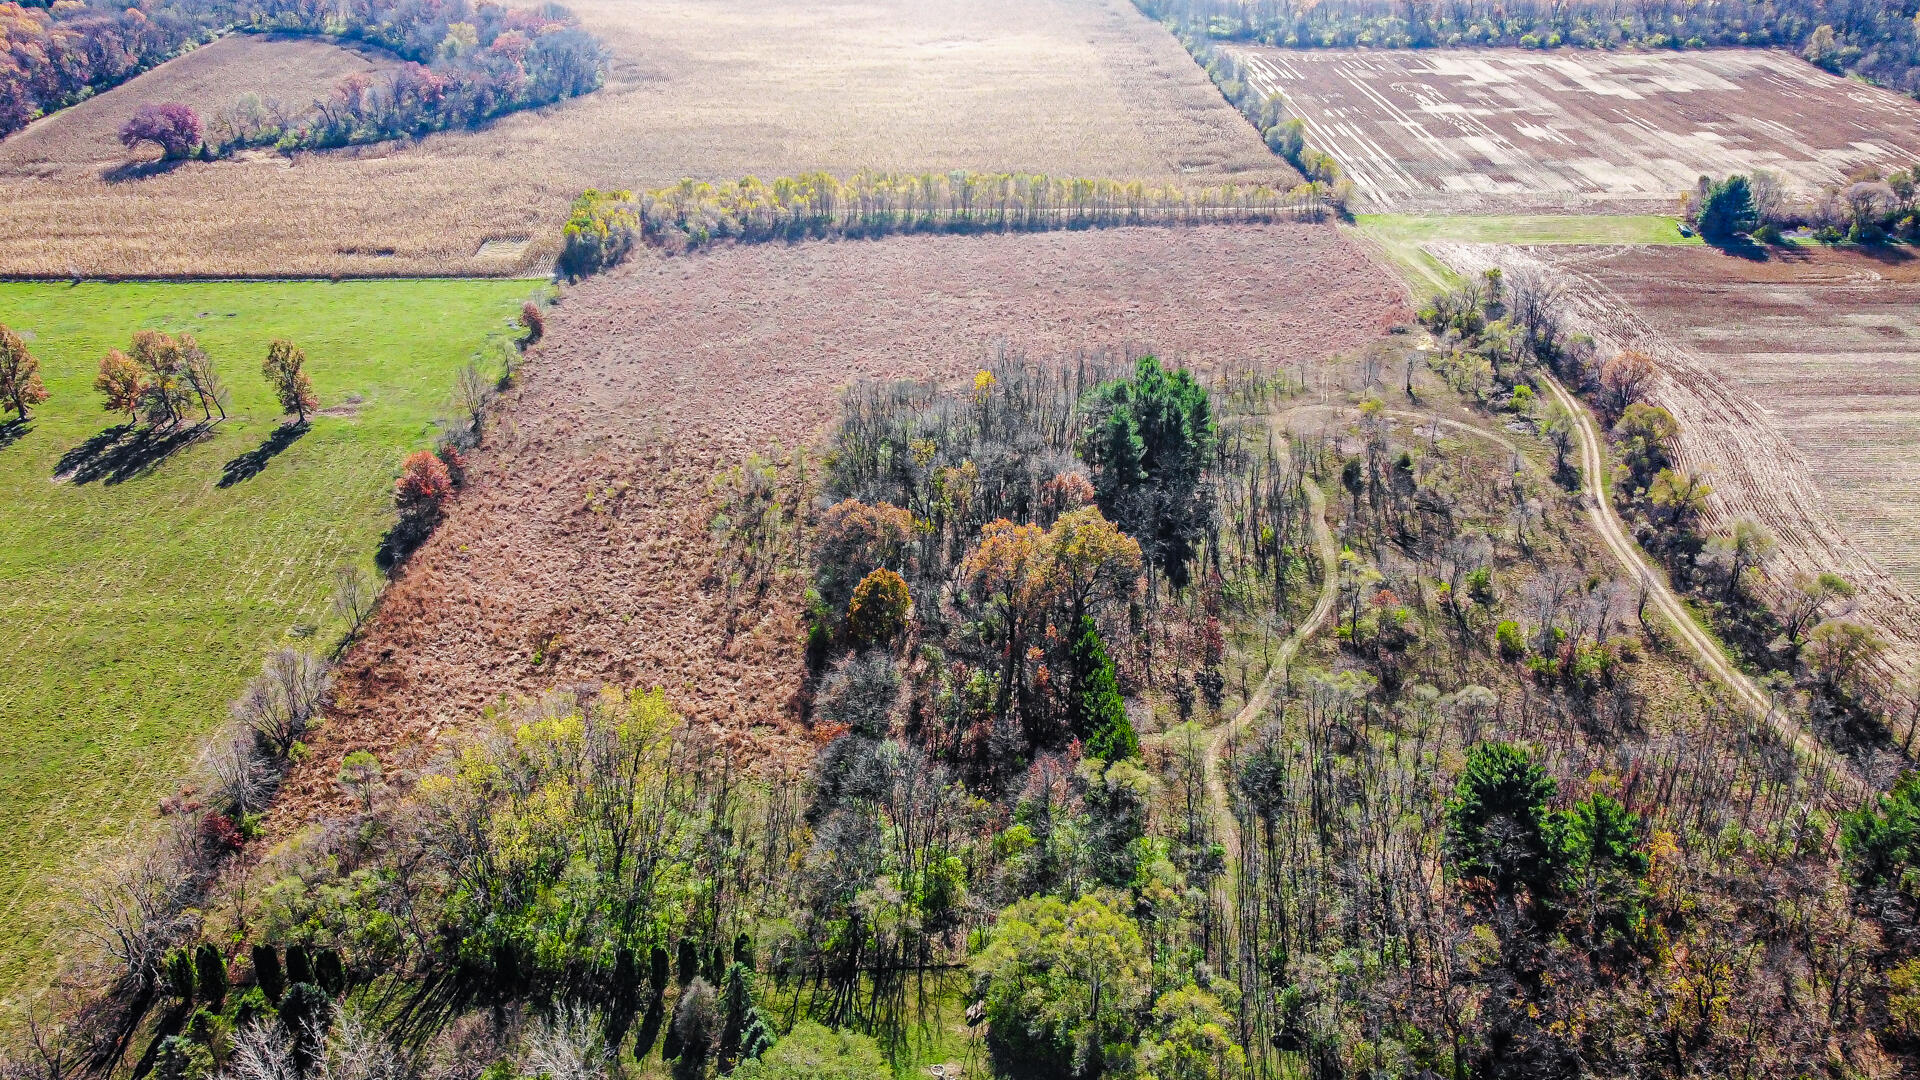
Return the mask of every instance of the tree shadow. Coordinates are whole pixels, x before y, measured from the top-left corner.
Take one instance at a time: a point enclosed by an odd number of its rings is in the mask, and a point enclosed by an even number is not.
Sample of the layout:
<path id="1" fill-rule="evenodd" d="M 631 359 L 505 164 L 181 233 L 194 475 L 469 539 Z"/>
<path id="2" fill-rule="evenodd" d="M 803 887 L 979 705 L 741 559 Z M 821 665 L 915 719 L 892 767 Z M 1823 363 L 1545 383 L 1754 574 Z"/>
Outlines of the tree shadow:
<path id="1" fill-rule="evenodd" d="M 187 163 L 187 159 L 160 159 L 123 162 L 105 169 L 99 174 L 105 183 L 114 184 L 138 181 L 169 173 Z"/>
<path id="2" fill-rule="evenodd" d="M 1705 241 L 1712 247 L 1724 254 L 1754 262 L 1766 262 L 1769 258 L 1768 248 L 1746 236 L 1742 235 L 1718 241 Z"/>
<path id="3" fill-rule="evenodd" d="M 1911 261 L 1916 257 L 1911 251 L 1887 241 L 1859 242 L 1853 249 L 1864 256 L 1884 265 L 1900 265 Z"/>
<path id="4" fill-rule="evenodd" d="M 200 423 L 185 427 L 161 431 L 124 424 L 107 429 L 66 453 L 56 465 L 55 477 L 80 484 L 102 481 L 108 484 L 118 484 L 149 473 L 172 454 L 211 435 L 211 424 Z"/>
<path id="5" fill-rule="evenodd" d="M 291 446 L 310 430 L 310 423 L 296 421 L 279 425 L 259 447 L 241 454 L 226 463 L 223 468 L 223 474 L 217 485 L 222 488 L 230 487 L 258 475 L 274 457 Z"/>
<path id="6" fill-rule="evenodd" d="M 0 451 L 5 449 L 22 438 L 32 430 L 30 421 L 24 419 L 17 418 L 0 424 Z"/>

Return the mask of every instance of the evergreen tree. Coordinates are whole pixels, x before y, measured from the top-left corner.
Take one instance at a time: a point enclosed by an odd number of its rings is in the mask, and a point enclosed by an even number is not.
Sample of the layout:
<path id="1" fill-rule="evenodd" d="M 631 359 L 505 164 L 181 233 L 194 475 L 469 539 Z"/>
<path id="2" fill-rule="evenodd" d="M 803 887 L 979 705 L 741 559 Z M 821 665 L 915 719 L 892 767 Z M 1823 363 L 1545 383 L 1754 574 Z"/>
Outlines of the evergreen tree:
<path id="1" fill-rule="evenodd" d="M 1105 515 L 1141 543 L 1149 562 L 1163 570 L 1176 588 L 1185 588 L 1195 545 L 1209 523 L 1210 506 L 1201 489 L 1202 476 L 1218 440 L 1208 392 L 1185 370 L 1169 371 L 1150 355 L 1139 360 L 1132 378 L 1105 383 L 1093 391 L 1088 412 L 1092 420 L 1081 440 L 1081 455 L 1094 469 L 1097 500 Z"/>
<path id="2" fill-rule="evenodd" d="M 1445 809 L 1447 826 L 1446 847 L 1451 864 L 1462 875 L 1487 879 L 1504 894 L 1524 885 L 1539 898 L 1551 888 L 1559 872 L 1560 826 L 1548 804 L 1557 792 L 1556 782 L 1521 750 L 1507 743 L 1481 743 L 1470 751 L 1467 764 Z"/>
<path id="3" fill-rule="evenodd" d="M 1138 739 L 1127 717 L 1124 701 L 1118 689 L 1116 674 L 1094 619 L 1083 615 L 1069 655 L 1070 674 L 1068 720 L 1073 734 L 1082 741 L 1087 755 L 1113 761 L 1138 757 L 1140 750 Z"/>

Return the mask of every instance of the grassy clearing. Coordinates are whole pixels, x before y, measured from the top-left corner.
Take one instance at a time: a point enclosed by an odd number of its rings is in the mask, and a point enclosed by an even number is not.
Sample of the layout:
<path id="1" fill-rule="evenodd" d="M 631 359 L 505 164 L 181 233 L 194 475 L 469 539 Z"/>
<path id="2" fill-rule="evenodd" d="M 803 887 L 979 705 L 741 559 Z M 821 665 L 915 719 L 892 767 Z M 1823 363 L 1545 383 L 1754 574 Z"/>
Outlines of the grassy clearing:
<path id="1" fill-rule="evenodd" d="M 289 641 L 321 649 L 338 632 L 326 625 L 332 573 L 344 561 L 367 565 L 389 521 L 388 488 L 404 452 L 428 444 L 457 369 L 509 324 L 533 282 L 413 281 L 341 283 L 0 284 L 0 321 L 28 334 L 52 398 L 0 441 L 0 725 L 0 812 L 10 825 L 0 836 L 0 984 L 17 1007 L 21 990 L 39 986 L 59 945 L 46 911 L 54 882 L 90 845 L 149 815 L 267 648 Z M 229 421 L 146 469 L 109 470 L 94 479 L 55 479 L 63 461 L 114 424 L 90 386 L 99 356 L 144 327 L 195 333 L 233 392 Z M 304 347 L 323 411 L 306 433 L 269 457 L 244 457 L 267 446 L 282 421 L 258 370 L 270 338 L 289 337 Z"/>
<path id="2" fill-rule="evenodd" d="M 1524 215 L 1464 216 L 1392 214 L 1362 214 L 1355 217 L 1359 234 L 1379 247 L 1418 294 L 1426 295 L 1456 285 L 1458 276 L 1425 248 L 1429 242 L 1452 242 L 1524 245 L 1701 245 L 1700 238 L 1681 236 L 1678 218 L 1659 215 Z"/>

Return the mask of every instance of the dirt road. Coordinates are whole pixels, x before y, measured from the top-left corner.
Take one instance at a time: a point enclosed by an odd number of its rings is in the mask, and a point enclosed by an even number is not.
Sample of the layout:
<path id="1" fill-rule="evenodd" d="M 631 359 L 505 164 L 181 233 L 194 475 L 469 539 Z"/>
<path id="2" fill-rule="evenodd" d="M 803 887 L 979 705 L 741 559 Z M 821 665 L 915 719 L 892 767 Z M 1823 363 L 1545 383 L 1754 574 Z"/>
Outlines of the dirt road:
<path id="1" fill-rule="evenodd" d="M 1542 375 L 1543 381 L 1560 405 L 1576 420 L 1585 506 L 1595 529 L 1622 567 L 1647 589 L 1654 607 L 1666 619 L 1683 645 L 1697 657 L 1699 664 L 1726 687 L 1740 704 L 1762 717 L 1797 755 L 1825 769 L 1852 794 L 1865 795 L 1866 787 L 1852 771 L 1832 756 L 1757 684 L 1729 660 L 1717 640 L 1700 628 L 1663 576 L 1647 560 L 1610 501 L 1602 483 L 1606 465 L 1600 450 L 1601 443 L 1590 412 L 1554 378 Z"/>

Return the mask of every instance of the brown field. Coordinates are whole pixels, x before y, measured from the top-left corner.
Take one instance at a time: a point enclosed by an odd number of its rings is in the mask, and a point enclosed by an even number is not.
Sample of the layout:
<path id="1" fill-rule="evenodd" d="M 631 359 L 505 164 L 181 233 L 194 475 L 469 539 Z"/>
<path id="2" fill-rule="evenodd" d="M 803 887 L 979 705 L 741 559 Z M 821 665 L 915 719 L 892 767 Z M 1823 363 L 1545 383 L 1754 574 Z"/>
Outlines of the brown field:
<path id="1" fill-rule="evenodd" d="M 1720 522 L 1746 516 L 1764 523 L 1782 542 L 1774 576 L 1833 568 L 1862 587 L 1861 613 L 1894 636 L 1909 659 L 1920 652 L 1920 396 L 1920 259 L 1896 250 L 1874 256 L 1853 250 L 1811 249 L 1754 261 L 1699 247 L 1557 249 L 1499 253 L 1503 266 L 1538 258 L 1567 276 L 1573 317 L 1606 351 L 1631 345 L 1656 357 L 1662 371 L 1655 397 L 1682 422 L 1677 457 L 1686 468 L 1706 472 L 1715 491 L 1711 512 Z M 1457 249 L 1446 252 L 1450 263 L 1473 265 L 1477 254 Z"/>
<path id="2" fill-rule="evenodd" d="M 175 60 L 156 71 L 43 119 L 0 142 L 0 176 L 12 181 L 31 178 L 67 184 L 99 181 L 124 169 L 130 160 L 157 159 L 159 152 L 149 145 L 131 154 L 117 140 L 120 127 L 142 103 L 165 100 L 189 104 L 208 124 L 249 91 L 279 101 L 298 116 L 315 100 L 326 97 L 342 77 L 357 72 L 376 72 L 396 65 L 396 60 L 378 53 L 351 50 L 317 40 L 238 34 L 225 37 Z"/>
<path id="3" fill-rule="evenodd" d="M 1894 93 L 1833 76 L 1782 53 L 1759 50 L 1637 53 L 1455 49 L 1405 51 L 1236 49 L 1256 90 L 1280 94 L 1308 127 L 1308 142 L 1338 158 L 1368 208 L 1387 210 L 1670 210 L 1699 177 L 1770 168 L 1803 193 L 1816 190 L 1856 166 L 1903 167 L 1920 154 L 1920 105 Z"/>
<path id="4" fill-rule="evenodd" d="M 606 88 L 587 97 L 503 119 L 483 130 L 331 153 L 180 166 L 159 175 L 112 183 L 102 165 L 100 138 L 121 103 L 194 98 L 204 88 L 250 90 L 261 64 L 297 69 L 326 82 L 309 45 L 234 43 L 160 67 L 84 108 L 56 115 L 37 127 L 26 150 L 0 143 L 0 275 L 309 275 L 542 273 L 551 263 L 567 201 L 586 186 L 628 187 L 824 170 L 1020 170 L 1152 180 L 1293 182 L 1293 174 L 1223 100 L 1176 42 L 1124 0 L 980 0 L 962 5 L 916 0 L 798 6 L 766 0 L 585 0 L 574 7 L 615 56 Z M 300 50 L 293 59 L 267 61 L 275 49 Z M 224 55 L 235 70 L 208 71 Z"/>
<path id="5" fill-rule="evenodd" d="M 842 388 L 860 378 L 965 376 L 1002 346 L 1039 359 L 1081 350 L 1150 348 L 1190 363 L 1303 363 L 1357 347 L 1408 316 L 1400 286 L 1330 226 L 1159 229 L 745 246 L 668 259 L 652 256 L 568 292 L 510 397 L 449 518 L 390 588 L 372 629 L 341 666 L 341 703 L 283 801 L 285 822 L 337 797 L 331 781 L 343 753 L 363 746 L 402 766 L 499 697 L 589 680 L 665 688 L 678 707 L 737 736 L 744 758 L 799 750 L 808 737 L 792 719 L 803 654 L 797 578 L 760 601 L 730 601 L 716 574 L 711 480 L 752 453 L 812 446 L 828 429 Z"/>

